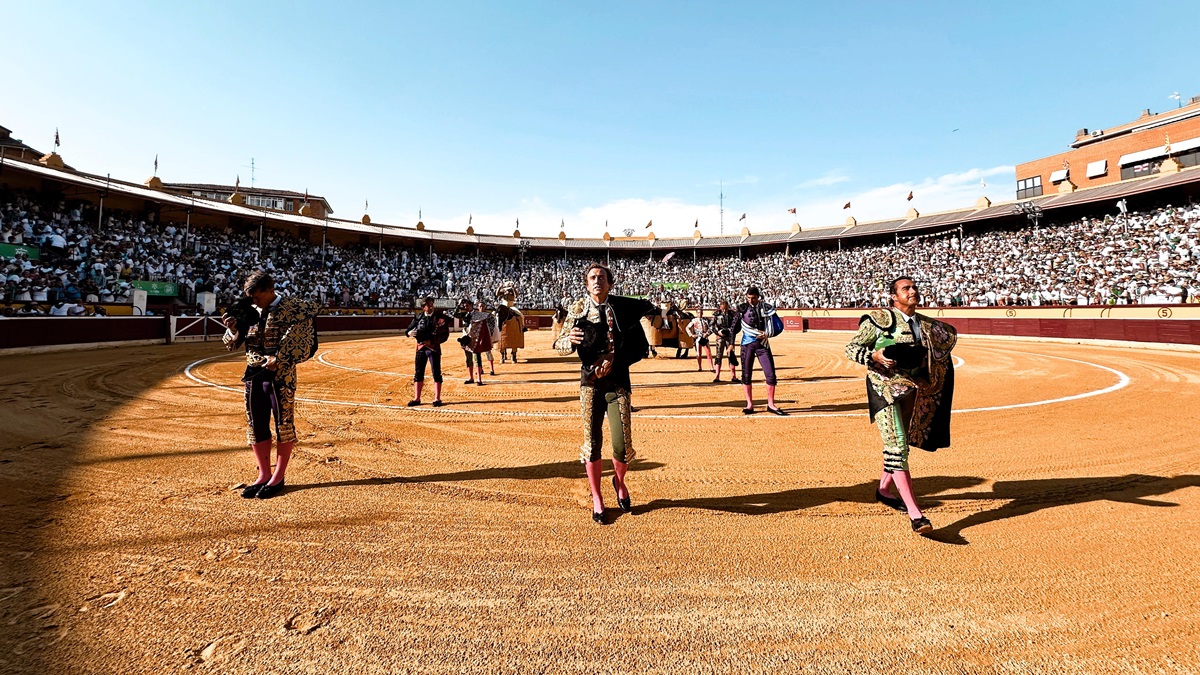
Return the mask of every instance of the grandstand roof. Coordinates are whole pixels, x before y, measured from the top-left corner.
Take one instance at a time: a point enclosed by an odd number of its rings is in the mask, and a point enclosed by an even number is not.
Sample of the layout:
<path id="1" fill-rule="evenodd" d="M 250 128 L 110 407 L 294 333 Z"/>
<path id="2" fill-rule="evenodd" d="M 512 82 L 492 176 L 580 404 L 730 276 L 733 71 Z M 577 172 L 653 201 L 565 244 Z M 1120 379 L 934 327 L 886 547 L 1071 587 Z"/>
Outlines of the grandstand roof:
<path id="1" fill-rule="evenodd" d="M 184 191 L 188 192 L 197 191 L 216 193 L 232 194 L 236 191 L 246 195 L 257 195 L 275 197 L 287 197 L 302 200 L 306 197 L 310 201 L 319 201 L 324 203 L 327 212 L 333 213 L 333 210 L 326 199 L 318 195 L 308 194 L 293 191 L 253 187 L 210 184 L 176 183 L 163 182 L 162 186 L 165 191 Z"/>
<path id="2" fill-rule="evenodd" d="M 532 237 L 519 239 L 511 235 L 472 234 L 436 231 L 374 223 L 368 225 L 344 219 L 322 219 L 205 199 L 152 189 L 141 185 L 75 171 L 56 169 L 32 162 L 6 162 L 5 170 L 15 169 L 81 188 L 84 193 L 110 194 L 115 193 L 155 203 L 190 207 L 226 216 L 295 226 L 324 227 L 374 236 L 379 235 L 415 240 L 475 245 L 514 247 L 523 239 L 533 248 L 546 250 L 583 249 L 604 249 L 630 252 L 651 250 L 727 248 L 796 242 L 833 241 L 840 239 L 934 229 L 1012 216 L 1015 201 L 995 204 L 982 208 L 972 208 L 922 215 L 912 219 L 896 219 L 825 228 L 744 235 L 740 234 L 694 239 L 685 237 L 664 239 L 630 238 L 595 239 Z M 1200 182 L 1200 167 L 1194 167 L 1172 174 L 1157 174 L 1062 194 L 1046 195 L 1028 200 L 1047 211 L 1153 192 L 1161 189 Z"/>

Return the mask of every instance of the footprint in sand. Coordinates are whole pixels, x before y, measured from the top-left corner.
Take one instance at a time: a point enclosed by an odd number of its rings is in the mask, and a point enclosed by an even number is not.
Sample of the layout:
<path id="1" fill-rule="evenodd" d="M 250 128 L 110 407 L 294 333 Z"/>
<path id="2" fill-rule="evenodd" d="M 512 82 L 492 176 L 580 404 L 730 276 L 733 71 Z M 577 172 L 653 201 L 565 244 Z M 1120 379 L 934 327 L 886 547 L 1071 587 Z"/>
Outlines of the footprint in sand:
<path id="1" fill-rule="evenodd" d="M 191 650 L 200 663 L 218 663 L 226 660 L 240 652 L 246 645 L 245 639 L 235 640 L 235 636 L 222 636 L 201 649 Z"/>
<path id="2" fill-rule="evenodd" d="M 40 634 L 22 641 L 13 646 L 12 652 L 17 655 L 21 655 L 39 646 L 44 647 L 49 647 L 59 642 L 65 638 L 70 631 L 67 627 L 51 625 L 45 627 L 41 630 Z"/>
<path id="3" fill-rule="evenodd" d="M 0 589 L 0 602 L 7 601 L 27 589 L 21 585 L 16 587 L 11 587 Z"/>
<path id="4" fill-rule="evenodd" d="M 79 610 L 83 613 L 92 609 L 105 609 L 113 607 L 122 601 L 128 596 L 128 592 L 125 588 L 121 590 L 98 595 L 87 599 L 85 605 Z"/>
<path id="5" fill-rule="evenodd" d="M 294 613 L 285 619 L 280 631 L 281 634 L 295 633 L 301 635 L 309 635 L 328 624 L 337 610 L 333 608 L 321 608 L 309 613 Z"/>
<path id="6" fill-rule="evenodd" d="M 8 621 L 8 625 L 15 625 L 19 622 L 27 622 L 48 619 L 52 616 L 61 608 L 61 604 L 47 604 L 28 609 L 20 613 Z"/>

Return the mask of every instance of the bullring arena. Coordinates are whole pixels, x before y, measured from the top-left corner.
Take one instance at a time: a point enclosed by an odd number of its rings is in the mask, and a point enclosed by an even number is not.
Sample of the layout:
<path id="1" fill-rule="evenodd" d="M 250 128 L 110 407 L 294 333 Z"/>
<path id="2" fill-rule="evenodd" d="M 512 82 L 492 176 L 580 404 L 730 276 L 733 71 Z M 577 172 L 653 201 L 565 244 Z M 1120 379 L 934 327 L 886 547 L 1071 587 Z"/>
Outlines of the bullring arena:
<path id="1" fill-rule="evenodd" d="M 1184 673 L 1200 671 L 1200 480 L 1198 443 L 1200 354 L 1163 345 L 1119 346 L 965 336 L 959 343 L 952 447 L 933 453 L 912 451 L 916 491 L 936 529 L 930 537 L 914 536 L 905 517 L 873 501 L 879 462 L 879 436 L 867 421 L 861 368 L 843 357 L 848 331 L 796 331 L 773 340 L 780 371 L 779 402 L 792 416 L 741 415 L 740 389 L 695 371 L 695 360 L 648 359 L 634 366 L 633 512 L 598 528 L 589 519 L 588 487 L 578 457 L 578 361 L 551 351 L 549 331 L 530 331 L 521 363 L 500 365 L 484 387 L 467 386 L 457 349 L 447 351 L 445 408 L 410 408 L 413 341 L 393 333 L 323 338 L 317 357 L 299 367 L 298 445 L 287 492 L 271 501 L 241 500 L 234 488 L 253 476 L 244 436 L 240 357 L 209 342 L 2 356 L 3 575 L 0 593 L 0 669 L 10 672 L 641 672 Z"/>

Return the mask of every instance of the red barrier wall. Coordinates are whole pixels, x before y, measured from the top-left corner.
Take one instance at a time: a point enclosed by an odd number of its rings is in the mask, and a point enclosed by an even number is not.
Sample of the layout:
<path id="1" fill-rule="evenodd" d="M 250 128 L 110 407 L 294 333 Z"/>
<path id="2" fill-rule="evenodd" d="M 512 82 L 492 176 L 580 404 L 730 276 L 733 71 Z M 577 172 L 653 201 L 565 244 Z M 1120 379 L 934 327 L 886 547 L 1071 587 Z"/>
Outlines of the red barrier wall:
<path id="1" fill-rule="evenodd" d="M 1188 319 L 1052 319 L 944 318 L 940 319 L 952 325 L 962 334 L 979 335 L 998 335 L 1082 339 L 1096 339 L 1200 345 L 1200 320 Z M 858 319 L 849 317 L 811 317 L 803 319 L 808 330 L 857 330 Z"/>
<path id="2" fill-rule="evenodd" d="M 166 340 L 169 328 L 168 320 L 164 317 L 30 317 L 0 319 L 0 349 L 20 347 L 111 342 L 138 340 Z"/>

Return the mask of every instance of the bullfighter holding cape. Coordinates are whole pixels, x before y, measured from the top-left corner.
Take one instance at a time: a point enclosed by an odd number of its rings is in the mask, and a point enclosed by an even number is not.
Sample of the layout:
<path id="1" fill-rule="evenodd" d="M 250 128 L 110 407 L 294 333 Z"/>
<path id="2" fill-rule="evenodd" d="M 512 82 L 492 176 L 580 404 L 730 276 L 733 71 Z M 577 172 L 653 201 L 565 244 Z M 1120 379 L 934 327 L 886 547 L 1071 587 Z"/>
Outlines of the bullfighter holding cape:
<path id="1" fill-rule="evenodd" d="M 845 353 L 849 359 L 867 367 L 866 384 L 870 418 L 880 432 L 883 444 L 883 472 L 875 499 L 894 509 L 907 512 L 914 531 L 924 535 L 934 527 L 915 504 L 908 461 L 910 445 L 931 451 L 950 445 L 950 416 L 953 396 L 954 374 L 951 352 L 958 336 L 953 326 L 915 312 L 920 296 L 914 280 L 901 276 L 891 283 L 892 308 L 873 310 L 861 317 L 858 331 L 846 346 Z M 900 494 L 899 498 L 890 493 L 893 484 Z"/>

